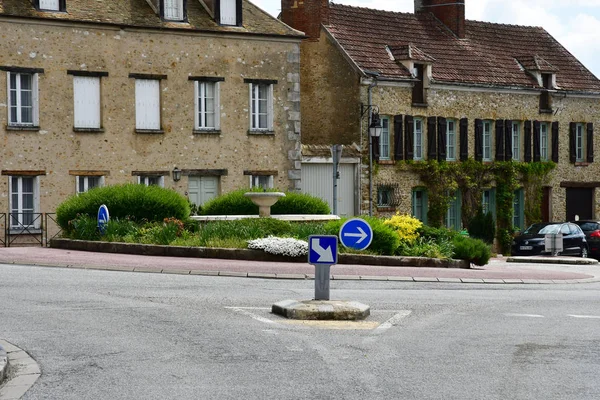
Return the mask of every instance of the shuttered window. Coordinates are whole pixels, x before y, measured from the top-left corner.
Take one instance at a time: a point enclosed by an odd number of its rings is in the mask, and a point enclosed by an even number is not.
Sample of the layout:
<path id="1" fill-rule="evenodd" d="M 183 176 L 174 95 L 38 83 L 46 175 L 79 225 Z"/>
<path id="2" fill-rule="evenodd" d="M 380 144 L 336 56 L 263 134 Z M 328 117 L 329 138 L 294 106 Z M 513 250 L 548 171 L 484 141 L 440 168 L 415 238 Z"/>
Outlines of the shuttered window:
<path id="1" fill-rule="evenodd" d="M 219 82 L 208 82 L 196 81 L 195 85 L 196 125 L 196 129 L 220 129 L 218 108 L 219 109 Z"/>
<path id="2" fill-rule="evenodd" d="M 521 134 L 520 126 L 520 122 L 512 121 L 512 133 L 511 137 L 512 145 L 512 159 L 515 161 L 520 161 Z"/>
<path id="3" fill-rule="evenodd" d="M 101 127 L 100 114 L 100 77 L 95 77 L 73 76 L 74 107 L 74 128 L 93 128 L 98 129 Z"/>
<path id="4" fill-rule="evenodd" d="M 584 162 L 586 153 L 585 150 L 585 140 L 584 125 L 580 123 L 576 124 L 575 140 L 576 146 L 575 145 L 576 155 L 576 162 Z"/>
<path id="5" fill-rule="evenodd" d="M 137 177 L 138 179 L 138 183 L 147 186 L 157 185 L 156 186 L 164 187 L 164 176 L 152 175 L 141 175 Z"/>
<path id="6" fill-rule="evenodd" d="M 220 0 L 220 24 L 225 25 L 237 25 L 237 0 Z"/>
<path id="7" fill-rule="evenodd" d="M 412 216 L 420 220 L 423 224 L 427 224 L 428 201 L 427 197 L 427 193 L 425 189 L 420 188 L 416 188 L 412 190 Z"/>
<path id="8" fill-rule="evenodd" d="M 45 10 L 58 11 L 60 8 L 59 0 L 39 0 L 39 6 L 40 10 Z"/>
<path id="9" fill-rule="evenodd" d="M 135 93 L 136 103 L 136 129 L 143 130 L 160 130 L 160 81 L 151 79 L 136 79 Z"/>
<path id="10" fill-rule="evenodd" d="M 14 126 L 34 126 L 38 125 L 38 89 L 37 87 L 38 75 L 36 74 L 8 72 L 8 94 L 9 116 L 9 125 Z"/>
<path id="11" fill-rule="evenodd" d="M 257 83 L 250 83 L 251 120 L 251 124 L 250 126 L 251 130 L 273 130 L 273 84 Z"/>
<path id="12" fill-rule="evenodd" d="M 456 141 L 457 137 L 456 132 L 456 121 L 452 120 L 447 120 L 446 143 L 446 160 L 452 161 L 456 161 Z"/>
<path id="13" fill-rule="evenodd" d="M 540 123 L 540 160 L 543 161 L 548 161 L 549 153 L 548 149 L 549 147 L 549 133 L 548 124 L 546 123 Z"/>
<path id="14" fill-rule="evenodd" d="M 482 140 L 482 151 L 483 155 L 482 156 L 483 161 L 492 161 L 492 121 L 483 121 Z"/>
<path id="15" fill-rule="evenodd" d="M 413 142 L 413 160 L 423 160 L 423 120 L 420 118 L 414 118 L 414 129 L 413 133 L 414 137 Z"/>
<path id="16" fill-rule="evenodd" d="M 163 0 L 164 8 L 163 15 L 165 20 L 179 21 L 183 21 L 183 0 Z"/>
<path id="17" fill-rule="evenodd" d="M 380 160 L 390 160 L 390 132 L 389 123 L 390 119 L 387 117 L 381 117 L 382 130 L 379 139 L 379 144 L 380 148 L 379 157 Z"/>

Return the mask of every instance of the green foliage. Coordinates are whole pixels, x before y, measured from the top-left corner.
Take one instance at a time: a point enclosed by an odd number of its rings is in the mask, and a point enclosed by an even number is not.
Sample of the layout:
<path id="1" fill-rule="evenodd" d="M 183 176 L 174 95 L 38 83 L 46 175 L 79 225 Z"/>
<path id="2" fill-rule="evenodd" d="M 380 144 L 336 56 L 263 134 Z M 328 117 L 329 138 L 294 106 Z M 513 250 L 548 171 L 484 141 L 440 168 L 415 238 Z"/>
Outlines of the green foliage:
<path id="1" fill-rule="evenodd" d="M 423 225 L 421 221 L 409 215 L 399 214 L 401 213 L 395 213 L 397 214 L 388 219 L 384 220 L 384 224 L 390 226 L 397 233 L 399 238 L 401 242 L 406 242 L 411 243 L 415 241 L 419 236 L 417 230 Z"/>
<path id="2" fill-rule="evenodd" d="M 122 219 L 115 218 L 110 220 L 106 225 L 104 233 L 101 235 L 101 239 L 110 242 L 116 242 L 123 241 L 123 238 L 129 235 L 136 235 L 138 228 L 138 224 L 128 218 Z"/>
<path id="3" fill-rule="evenodd" d="M 57 215 L 57 222 L 62 229 L 66 231 L 70 229 L 69 221 L 74 220 L 79 215 L 96 216 L 100 205 L 104 204 L 108 207 L 111 218 L 118 219 L 132 218 L 136 221 L 161 221 L 167 217 L 174 217 L 180 219 L 188 218 L 189 212 L 188 200 L 173 190 L 162 188 L 156 185 L 148 186 L 137 184 L 126 184 L 96 188 L 87 192 L 72 196 L 59 205 L 56 211 Z"/>
<path id="4" fill-rule="evenodd" d="M 513 215 L 514 193 L 519 187 L 519 183 L 517 179 L 516 164 L 511 161 L 506 162 L 499 162 L 495 163 L 496 184 L 496 209 L 497 237 L 500 250 L 503 254 L 509 254 L 512 241 L 512 236 L 505 233 L 513 231 Z"/>
<path id="5" fill-rule="evenodd" d="M 395 255 L 414 257 L 425 257 L 443 259 L 448 259 L 452 258 L 454 249 L 452 242 L 445 238 L 440 238 L 436 240 L 430 238 L 418 237 L 413 243 L 401 242 L 395 252 Z"/>
<path id="6" fill-rule="evenodd" d="M 373 239 L 368 249 L 371 252 L 375 254 L 386 255 L 393 255 L 400 242 L 398 235 L 390 226 L 384 224 L 382 219 L 372 217 L 360 217 L 370 224 L 373 231 Z M 325 234 L 338 236 L 341 225 L 349 219 L 344 217 L 343 219 L 327 222 L 324 227 Z"/>
<path id="7" fill-rule="evenodd" d="M 427 225 L 422 225 L 418 230 L 419 236 L 427 240 L 441 241 L 445 240 L 446 241 L 452 242 L 453 238 L 457 236 L 458 232 L 449 229 L 444 227 L 434 227 Z"/>
<path id="8" fill-rule="evenodd" d="M 485 265 L 488 263 L 491 256 L 490 246 L 481 240 L 461 235 L 456 235 L 453 239 L 454 253 L 453 258 L 458 259 L 466 260 L 476 265 L 481 266 Z"/>
<path id="9" fill-rule="evenodd" d="M 427 188 L 429 202 L 428 209 L 428 223 L 433 226 L 437 227 L 442 226 L 443 220 L 449 207 L 452 197 L 458 186 L 454 177 L 456 168 L 461 163 L 448 163 L 444 161 L 430 160 L 423 162 L 415 163 L 411 165 L 413 170 L 418 174 L 421 180 Z"/>
<path id="10" fill-rule="evenodd" d="M 470 220 L 468 227 L 468 232 L 470 236 L 475 238 L 480 239 L 489 244 L 492 244 L 495 237 L 495 222 L 491 213 L 489 212 L 484 214 L 481 209 L 480 209 L 475 216 Z"/>
<path id="11" fill-rule="evenodd" d="M 279 199 L 277 203 L 272 206 L 271 211 L 272 215 L 289 214 L 315 214 L 326 215 L 331 213 L 328 203 L 320 198 L 307 194 L 296 192 L 286 192 L 286 196 Z"/>
<path id="12" fill-rule="evenodd" d="M 243 195 L 250 190 L 248 189 L 239 189 L 219 196 L 205 203 L 200 211 L 201 215 L 258 215 L 258 207 L 248 198 Z"/>
<path id="13" fill-rule="evenodd" d="M 201 215 L 258 215 L 258 207 L 244 194 L 252 190 L 249 189 L 240 189 L 217 197 L 204 204 L 201 211 Z M 271 214 L 275 215 L 286 214 L 330 214 L 330 209 L 326 202 L 319 198 L 306 194 L 295 192 L 286 192 L 286 196 L 279 198 L 278 202 L 271 207 Z M 258 191 L 262 192 L 263 190 L 254 189 L 251 191 Z M 273 189 L 268 191 L 277 191 Z"/>
<path id="14" fill-rule="evenodd" d="M 525 203 L 524 207 L 525 221 L 525 227 L 535 223 L 542 222 L 542 214 L 541 207 L 543 196 L 543 185 L 548 181 L 548 177 L 551 171 L 555 169 L 556 164 L 552 162 L 535 162 L 533 163 L 525 163 L 517 165 L 517 170 L 521 175 L 521 182 L 523 185 L 525 193 Z"/>
<path id="15" fill-rule="evenodd" d="M 100 234 L 97 225 L 97 219 L 86 215 L 79 215 L 72 219 L 69 223 L 69 229 L 65 229 L 64 232 L 65 236 L 72 239 L 86 240 L 90 240 L 92 241 L 100 239 Z"/>

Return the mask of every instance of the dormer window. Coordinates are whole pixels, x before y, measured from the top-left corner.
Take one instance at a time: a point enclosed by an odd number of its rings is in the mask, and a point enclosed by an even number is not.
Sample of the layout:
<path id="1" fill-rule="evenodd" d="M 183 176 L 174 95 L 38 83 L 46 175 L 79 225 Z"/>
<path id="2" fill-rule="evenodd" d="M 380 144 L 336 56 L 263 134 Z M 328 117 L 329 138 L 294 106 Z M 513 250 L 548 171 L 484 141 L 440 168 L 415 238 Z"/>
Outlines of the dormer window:
<path id="1" fill-rule="evenodd" d="M 414 69 L 414 73 L 413 71 L 414 77 L 418 80 L 414 84 L 412 98 L 412 104 L 425 104 L 424 81 L 424 65 L 420 64 L 415 64 Z"/>
<path id="2" fill-rule="evenodd" d="M 38 0 L 37 6 L 40 11 L 64 11 L 65 9 L 65 0 Z"/>
<path id="3" fill-rule="evenodd" d="M 413 107 L 427 107 L 427 98 L 426 93 L 432 74 L 432 65 L 436 60 L 412 44 L 401 43 L 397 43 L 392 45 L 387 45 L 386 49 L 390 58 L 405 67 L 409 72 L 414 82 L 412 97 L 412 103 Z"/>
<path id="4" fill-rule="evenodd" d="M 163 0 L 163 16 L 164 20 L 173 21 L 184 21 L 184 3 L 183 5 L 184 0 Z"/>
<path id="5" fill-rule="evenodd" d="M 235 26 L 241 26 L 241 0 L 217 0 L 218 9 L 217 12 L 217 21 L 220 25 Z"/>

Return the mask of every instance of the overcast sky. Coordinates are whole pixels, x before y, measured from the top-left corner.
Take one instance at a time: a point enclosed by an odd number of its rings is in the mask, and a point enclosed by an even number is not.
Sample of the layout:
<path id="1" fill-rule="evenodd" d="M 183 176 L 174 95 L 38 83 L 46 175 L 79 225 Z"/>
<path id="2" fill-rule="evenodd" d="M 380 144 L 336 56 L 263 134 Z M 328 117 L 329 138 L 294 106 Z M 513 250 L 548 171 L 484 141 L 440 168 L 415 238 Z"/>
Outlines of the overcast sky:
<path id="1" fill-rule="evenodd" d="M 593 73 L 600 78 L 600 0 L 466 0 L 466 18 L 472 20 L 543 27 L 576 57 Z M 338 0 L 333 3 L 402 12 L 414 12 L 414 0 Z M 255 4 L 276 17 L 279 13 L 281 8 L 281 0 L 250 0 Z"/>

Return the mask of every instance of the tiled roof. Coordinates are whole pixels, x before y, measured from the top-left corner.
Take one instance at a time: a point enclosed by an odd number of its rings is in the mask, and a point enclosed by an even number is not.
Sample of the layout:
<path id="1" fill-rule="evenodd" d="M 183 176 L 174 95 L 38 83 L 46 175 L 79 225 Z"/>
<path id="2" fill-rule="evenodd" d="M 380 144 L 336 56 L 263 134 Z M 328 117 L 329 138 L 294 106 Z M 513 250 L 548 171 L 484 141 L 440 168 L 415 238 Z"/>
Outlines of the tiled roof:
<path id="1" fill-rule="evenodd" d="M 434 58 L 432 73 L 434 82 L 482 85 L 539 88 L 537 81 L 518 63 L 516 58 L 538 60 L 538 67 L 544 71 L 551 67 L 551 71 L 557 71 L 557 85 L 560 89 L 587 92 L 600 92 L 600 81 L 548 33 L 542 28 L 500 24 L 474 21 L 466 21 L 466 39 L 459 39 L 430 13 L 399 13 L 330 3 L 329 24 L 326 28 L 361 69 L 380 72 L 379 79 L 411 79 L 409 71 L 400 64 L 389 57 L 386 46 L 396 46 L 400 43 L 413 45 L 426 55 Z"/>
<path id="2" fill-rule="evenodd" d="M 259 34 L 281 36 L 291 36 L 302 37 L 303 33 L 289 27 L 248 1 L 242 0 L 242 13 L 243 27 L 221 26 L 215 22 L 198 0 L 187 0 L 187 22 L 176 22 L 162 21 L 150 6 L 146 0 L 66 0 L 66 12 L 59 12 L 37 11 L 32 5 L 30 0 L 0 0 L 0 17 L 6 16 L 47 19 L 93 23 L 104 23 L 125 26 L 167 29 L 181 29 L 188 30 Z"/>
<path id="3" fill-rule="evenodd" d="M 388 45 L 389 49 L 395 59 L 400 61 L 405 60 L 412 60 L 421 61 L 429 63 L 434 62 L 436 59 L 428 55 L 417 47 L 411 44 L 397 44 L 393 45 Z"/>

